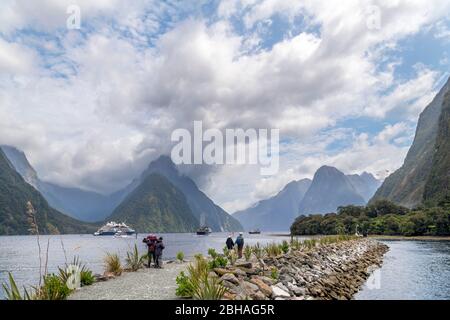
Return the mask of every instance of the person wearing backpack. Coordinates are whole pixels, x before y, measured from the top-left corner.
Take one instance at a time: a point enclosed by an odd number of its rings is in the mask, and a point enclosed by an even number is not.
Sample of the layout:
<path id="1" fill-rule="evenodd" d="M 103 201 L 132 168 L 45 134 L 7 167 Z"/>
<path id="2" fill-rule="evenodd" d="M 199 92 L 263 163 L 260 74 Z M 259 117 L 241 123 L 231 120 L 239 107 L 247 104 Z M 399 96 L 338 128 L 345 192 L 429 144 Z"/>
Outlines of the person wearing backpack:
<path id="1" fill-rule="evenodd" d="M 156 256 L 155 263 L 155 268 L 162 268 L 162 254 L 165 247 L 163 243 L 163 239 L 161 236 L 157 241 L 155 245 L 155 258 Z"/>
<path id="2" fill-rule="evenodd" d="M 235 244 L 237 245 L 238 251 L 238 258 L 242 258 L 243 249 L 244 245 L 244 241 L 243 234 L 244 233 L 240 232 L 238 237 L 236 239 Z"/>
<path id="3" fill-rule="evenodd" d="M 154 263 L 156 263 L 156 256 L 155 252 L 157 240 L 157 237 L 154 235 L 152 234 L 145 238 L 144 238 L 143 242 L 147 244 L 148 252 L 148 263 L 147 267 L 150 268 L 152 260 L 153 260 Z"/>

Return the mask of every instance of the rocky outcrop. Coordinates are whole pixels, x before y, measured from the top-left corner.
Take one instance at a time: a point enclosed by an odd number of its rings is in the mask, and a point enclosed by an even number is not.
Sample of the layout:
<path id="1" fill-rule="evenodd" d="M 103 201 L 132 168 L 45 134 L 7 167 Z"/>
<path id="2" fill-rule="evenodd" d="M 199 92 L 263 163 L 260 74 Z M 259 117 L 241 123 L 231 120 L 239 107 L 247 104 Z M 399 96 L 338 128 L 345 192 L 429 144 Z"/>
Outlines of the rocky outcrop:
<path id="1" fill-rule="evenodd" d="M 267 257 L 258 261 L 242 264 L 237 264 L 233 267 L 214 269 L 217 276 L 221 277 L 222 283 L 228 290 L 225 296 L 226 299 L 242 299 L 265 300 L 274 299 L 293 300 L 332 299 L 347 300 L 351 299 L 369 277 L 371 270 L 381 265 L 384 253 L 388 250 L 387 246 L 374 240 L 364 239 L 359 239 L 330 244 L 317 246 L 311 249 L 302 248 L 276 257 Z"/>

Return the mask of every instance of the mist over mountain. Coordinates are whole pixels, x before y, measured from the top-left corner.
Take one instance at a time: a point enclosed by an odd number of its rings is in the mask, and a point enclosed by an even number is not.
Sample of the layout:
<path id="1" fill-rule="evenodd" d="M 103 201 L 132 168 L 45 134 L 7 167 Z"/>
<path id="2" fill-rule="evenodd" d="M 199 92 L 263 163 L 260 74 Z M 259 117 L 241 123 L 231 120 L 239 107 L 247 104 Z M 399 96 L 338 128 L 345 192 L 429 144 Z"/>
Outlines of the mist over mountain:
<path id="1" fill-rule="evenodd" d="M 31 185 L 27 183 L 17 171 L 0 148 L 0 235 L 23 235 L 30 234 L 30 225 L 27 214 L 27 203 L 30 202 L 36 211 L 36 220 L 40 235 L 41 234 L 76 233 L 89 233 L 94 231 L 95 227 L 69 217 L 50 207 L 48 203 L 42 195 Z"/>
<path id="2" fill-rule="evenodd" d="M 258 229 L 265 231 L 288 231 L 295 218 L 300 214 L 310 214 L 335 212 L 339 206 L 348 205 L 364 205 L 373 195 L 381 183 L 372 174 L 365 172 L 361 174 L 346 175 L 334 167 L 322 166 L 315 174 L 313 180 L 305 179 L 298 181 L 293 181 L 288 184 L 275 196 L 265 200 L 260 201 L 251 207 L 247 209 L 234 213 L 233 216 L 239 220 L 246 230 Z"/>
<path id="3" fill-rule="evenodd" d="M 430 104 L 424 109 L 419 118 L 415 136 L 413 143 L 402 166 L 388 177 L 377 191 L 371 202 L 381 199 L 389 200 L 406 207 L 412 208 L 421 204 L 424 199 L 424 195 L 427 182 L 431 179 L 428 186 L 427 197 L 431 197 L 430 194 L 436 193 L 431 186 L 435 181 L 439 180 L 437 174 L 443 174 L 444 180 L 447 175 L 441 171 L 445 168 L 446 139 L 448 140 L 448 132 L 446 132 L 447 111 L 443 112 L 444 98 L 450 89 L 450 78 Z M 448 97 L 446 100 L 448 104 Z M 437 140 L 439 134 L 439 140 Z"/>
<path id="4" fill-rule="evenodd" d="M 150 174 L 155 173 L 165 177 L 177 188 L 184 194 L 192 212 L 201 225 L 207 225 L 214 231 L 237 231 L 242 230 L 242 227 L 238 220 L 237 220 L 216 204 L 204 193 L 200 190 L 192 179 L 179 173 L 179 172 L 172 160 L 167 156 L 162 156 L 151 163 L 141 176 L 141 181 Z M 136 180 L 133 184 L 134 185 L 138 184 Z"/>
<path id="5" fill-rule="evenodd" d="M 297 181 L 293 181 L 288 184 L 276 195 L 268 199 L 260 201 L 250 208 L 233 213 L 233 217 L 239 220 L 246 230 L 257 229 L 264 231 L 287 231 L 295 219 L 298 215 L 298 210 L 300 203 L 309 187 L 311 183 L 310 178 Z"/>
<path id="6" fill-rule="evenodd" d="M 122 199 L 119 194 L 110 196 L 106 196 L 95 192 L 83 190 L 78 188 L 70 188 L 64 187 L 41 180 L 35 170 L 31 165 L 23 152 L 11 146 L 0 146 L 15 169 L 24 179 L 28 183 L 41 192 L 41 193 L 52 207 L 70 216 L 83 221 L 93 222 L 105 219 L 120 202 Z"/>
<path id="7" fill-rule="evenodd" d="M 140 185 L 131 192 L 125 199 L 114 211 L 110 218 L 111 220 L 120 221 L 124 221 L 133 226 L 137 232 L 193 232 L 200 226 L 199 222 L 193 214 L 183 193 L 170 183 L 168 179 L 161 175 L 152 173 L 143 177 Z"/>
<path id="8" fill-rule="evenodd" d="M 364 199 L 367 203 L 371 199 L 379 187 L 381 186 L 382 182 L 374 177 L 371 173 L 364 172 L 360 175 L 356 174 L 348 175 L 347 176 L 353 186 L 356 190 Z"/>

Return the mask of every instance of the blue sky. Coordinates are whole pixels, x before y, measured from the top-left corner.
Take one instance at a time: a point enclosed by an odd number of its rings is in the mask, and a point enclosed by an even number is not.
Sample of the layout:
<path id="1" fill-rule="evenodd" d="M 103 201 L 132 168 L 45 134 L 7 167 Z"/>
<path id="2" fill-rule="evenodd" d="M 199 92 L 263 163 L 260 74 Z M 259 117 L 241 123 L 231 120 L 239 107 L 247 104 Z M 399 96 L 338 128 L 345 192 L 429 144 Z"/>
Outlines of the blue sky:
<path id="1" fill-rule="evenodd" d="M 74 1 L 15 1 L 5 0 L 0 6 L 0 143 L 13 145 L 24 150 L 43 178 L 60 184 L 108 193 L 125 185 L 159 155 L 171 153 L 170 133 L 177 128 L 191 128 L 194 120 L 202 120 L 207 128 L 280 128 L 282 142 L 279 174 L 263 178 L 255 166 L 201 166 L 187 171 L 208 195 L 231 213 L 276 193 L 291 180 L 312 176 L 319 165 L 333 165 L 347 173 L 372 172 L 381 178 L 401 165 L 413 138 L 418 116 L 449 77 L 450 46 L 449 3 L 444 0 L 434 2 L 433 7 L 420 0 L 399 0 L 393 4 L 382 0 L 314 1 L 237 0 L 196 2 L 103 0 L 94 2 L 85 0 L 75 1 L 81 11 L 81 29 L 71 30 L 66 29 L 67 9 Z M 375 7 L 379 24 L 377 28 L 370 28 Z"/>

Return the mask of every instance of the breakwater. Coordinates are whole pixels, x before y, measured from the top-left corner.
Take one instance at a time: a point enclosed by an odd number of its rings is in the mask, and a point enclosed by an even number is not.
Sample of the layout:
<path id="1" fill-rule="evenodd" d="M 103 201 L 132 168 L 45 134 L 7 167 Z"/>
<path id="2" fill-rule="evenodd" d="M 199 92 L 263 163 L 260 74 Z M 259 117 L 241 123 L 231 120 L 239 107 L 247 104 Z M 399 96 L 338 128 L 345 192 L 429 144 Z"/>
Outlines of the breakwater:
<path id="1" fill-rule="evenodd" d="M 296 250 L 292 250 L 288 253 L 273 257 L 268 257 L 247 262 L 238 262 L 233 266 L 214 269 L 215 276 L 220 277 L 222 285 L 229 289 L 225 295 L 225 299 L 252 299 L 256 300 L 277 299 L 303 300 L 322 299 L 336 299 L 345 300 L 352 299 L 370 275 L 371 271 L 382 264 L 383 255 L 389 250 L 387 246 L 371 239 L 357 239 Z"/>

